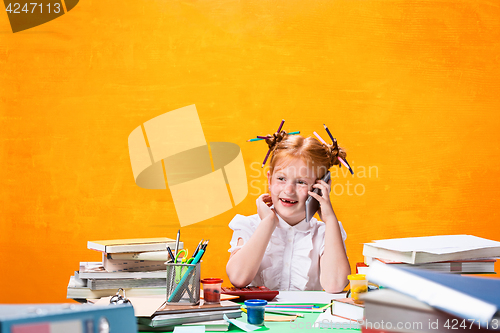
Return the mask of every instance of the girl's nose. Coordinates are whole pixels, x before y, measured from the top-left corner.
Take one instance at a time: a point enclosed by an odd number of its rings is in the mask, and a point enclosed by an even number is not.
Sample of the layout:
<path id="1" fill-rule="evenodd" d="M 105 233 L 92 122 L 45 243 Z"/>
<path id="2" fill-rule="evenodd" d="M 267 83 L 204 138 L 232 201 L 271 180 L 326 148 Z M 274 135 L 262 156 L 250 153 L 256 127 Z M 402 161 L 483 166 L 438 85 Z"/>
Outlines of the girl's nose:
<path id="1" fill-rule="evenodd" d="M 295 192 L 295 188 L 294 184 L 290 183 L 287 183 L 284 189 L 284 192 L 287 194 L 294 194 Z"/>

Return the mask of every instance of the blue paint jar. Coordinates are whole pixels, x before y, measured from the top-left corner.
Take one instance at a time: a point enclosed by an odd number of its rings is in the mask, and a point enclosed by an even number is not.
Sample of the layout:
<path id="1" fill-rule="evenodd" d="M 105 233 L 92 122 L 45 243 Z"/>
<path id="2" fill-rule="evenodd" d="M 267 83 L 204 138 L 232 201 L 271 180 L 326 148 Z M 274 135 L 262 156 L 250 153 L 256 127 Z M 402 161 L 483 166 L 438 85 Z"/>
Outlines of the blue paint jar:
<path id="1" fill-rule="evenodd" d="M 251 300 L 246 300 L 244 303 L 247 309 L 247 319 L 248 323 L 255 325 L 263 325 L 264 323 L 265 307 L 267 305 L 267 301 L 266 300 L 256 299 L 249 299 Z"/>

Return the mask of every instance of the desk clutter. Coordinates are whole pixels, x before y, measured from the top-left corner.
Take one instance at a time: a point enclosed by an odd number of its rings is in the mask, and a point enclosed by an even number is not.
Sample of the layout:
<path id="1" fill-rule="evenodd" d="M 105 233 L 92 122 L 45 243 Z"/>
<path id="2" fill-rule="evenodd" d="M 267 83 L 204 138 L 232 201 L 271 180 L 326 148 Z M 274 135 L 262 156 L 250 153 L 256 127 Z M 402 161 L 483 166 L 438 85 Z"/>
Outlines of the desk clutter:
<path id="1" fill-rule="evenodd" d="M 432 236 L 382 240 L 364 244 L 365 261 L 356 265 L 358 274 L 348 276 L 351 284 L 347 299 L 343 294 L 327 294 L 323 292 L 279 292 L 262 287 L 221 287 L 222 280 L 218 278 L 201 278 L 201 260 L 207 249 L 208 241 L 201 240 L 192 255 L 183 246 L 178 234 L 176 240 L 165 238 L 158 240 L 129 240 L 89 242 L 88 248 L 103 252 L 103 262 L 82 262 L 68 284 L 68 298 L 74 298 L 82 302 L 89 301 L 99 305 L 109 305 L 112 299 L 132 305 L 139 331 L 201 331 L 207 330 L 227 331 L 232 324 L 249 331 L 273 321 L 290 322 L 305 320 L 303 316 L 318 316 L 313 327 L 361 329 L 363 333 L 433 332 L 446 330 L 473 331 L 500 330 L 500 280 L 471 276 L 475 274 L 494 273 L 495 258 L 500 257 L 500 242 L 467 235 Z M 248 313 L 249 324 L 241 320 L 242 312 Z M 310 304 L 304 304 L 309 294 L 316 300 Z M 268 304 L 252 304 L 256 299 L 267 300 Z M 314 304 L 326 304 L 325 295 L 330 303 L 326 306 Z M 204 287 L 200 290 L 201 281 Z"/>
<path id="2" fill-rule="evenodd" d="M 183 249 L 183 243 L 170 238 L 162 238 L 130 239 L 92 241 L 87 242 L 88 249 L 101 252 L 103 258 L 102 262 L 80 262 L 80 268 L 70 278 L 67 289 L 67 297 L 83 302 L 89 299 L 95 299 L 114 295 L 118 288 L 123 288 L 129 296 L 166 295 L 166 281 L 167 275 L 165 262 L 173 259 L 169 253 L 170 248 L 177 247 L 179 251 Z"/>
<path id="3" fill-rule="evenodd" d="M 97 306 L 113 307 L 117 304 L 130 304 L 138 325 L 133 327 L 146 331 L 172 331 L 176 326 L 185 325 L 194 329 L 194 323 L 202 322 L 210 329 L 227 330 L 229 325 L 223 318 L 233 319 L 241 317 L 241 305 L 228 300 L 239 296 L 221 295 L 221 279 L 213 278 L 201 279 L 201 262 L 209 244 L 209 240 L 201 240 L 191 255 L 180 240 L 180 230 L 176 239 L 166 238 L 131 239 L 92 241 L 87 242 L 88 249 L 102 252 L 103 262 L 80 262 L 80 268 L 70 278 L 66 296 L 82 303 L 93 303 Z M 205 296 L 200 289 L 200 281 L 204 282 Z"/>
<path id="4" fill-rule="evenodd" d="M 363 333 L 419 332 L 456 331 L 467 332 L 500 330 L 500 279 L 472 276 L 472 274 L 495 274 L 494 265 L 500 254 L 500 242 L 469 235 L 445 235 L 441 236 L 419 237 L 381 240 L 364 244 L 363 254 L 365 258 L 364 262 L 356 265 L 358 273 L 365 273 L 369 282 L 378 286 L 379 290 L 359 294 L 365 316 L 361 321 L 352 306 L 347 313 L 345 307 L 332 307 L 332 314 L 345 317 L 350 323 L 357 322 Z"/>

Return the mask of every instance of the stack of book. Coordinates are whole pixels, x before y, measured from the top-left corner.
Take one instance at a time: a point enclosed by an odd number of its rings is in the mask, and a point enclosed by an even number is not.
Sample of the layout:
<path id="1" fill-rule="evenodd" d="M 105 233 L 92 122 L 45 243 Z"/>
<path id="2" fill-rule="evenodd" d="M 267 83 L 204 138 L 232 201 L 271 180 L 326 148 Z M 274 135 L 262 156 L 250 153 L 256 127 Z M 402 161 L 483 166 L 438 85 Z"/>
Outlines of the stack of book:
<path id="1" fill-rule="evenodd" d="M 167 250 L 167 246 L 174 250 L 176 243 L 175 239 L 165 238 L 147 238 L 143 239 L 132 239 L 89 241 L 87 247 L 92 250 L 102 252 L 102 262 L 80 262 L 80 268 L 70 278 L 67 290 L 67 298 L 83 301 L 87 299 L 95 299 L 116 294 L 118 288 L 123 288 L 128 296 L 138 296 L 166 294 L 166 269 L 165 262 L 171 259 Z M 179 241 L 178 249 L 183 249 L 183 243 Z"/>
<path id="2" fill-rule="evenodd" d="M 399 267 L 412 267 L 437 272 L 457 274 L 495 274 L 494 266 L 496 261 L 495 257 L 500 257 L 500 242 L 469 235 L 446 235 L 442 236 L 417 237 L 379 240 L 371 243 L 365 243 L 363 248 L 364 262 L 356 264 L 358 273 L 366 273 L 369 266 L 376 261 Z"/>
<path id="3" fill-rule="evenodd" d="M 368 279 L 373 282 L 388 287 L 372 292 L 365 293 L 360 297 L 364 300 L 365 310 L 365 318 L 362 324 L 362 333 L 426 332 L 431 333 L 442 331 L 451 332 L 486 332 L 500 329 L 500 279 L 439 273 L 418 269 L 384 264 L 380 262 L 374 262 L 371 266 L 368 273 Z"/>
<path id="4" fill-rule="evenodd" d="M 169 305 L 165 303 L 150 316 L 137 316 L 139 331 L 168 331 L 173 330 L 175 326 L 183 325 L 201 325 L 205 326 L 207 330 L 214 331 L 227 331 L 229 326 L 227 322 L 222 319 L 225 314 L 228 318 L 240 318 L 242 312 L 240 304 L 226 300 L 221 301 L 220 304 L 205 304 L 203 298 L 198 305 Z"/>

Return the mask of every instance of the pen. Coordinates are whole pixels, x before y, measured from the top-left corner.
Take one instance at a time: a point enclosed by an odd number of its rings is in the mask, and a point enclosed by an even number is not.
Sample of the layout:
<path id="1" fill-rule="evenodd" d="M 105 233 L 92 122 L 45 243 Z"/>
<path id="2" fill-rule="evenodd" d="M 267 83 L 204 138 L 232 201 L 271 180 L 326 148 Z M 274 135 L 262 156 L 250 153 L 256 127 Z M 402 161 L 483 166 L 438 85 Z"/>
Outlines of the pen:
<path id="1" fill-rule="evenodd" d="M 208 244 L 209 240 L 208 239 L 202 247 L 203 250 L 206 251 L 206 248 Z"/>
<path id="2" fill-rule="evenodd" d="M 180 234 L 180 230 L 179 228 L 177 235 L 175 248 L 174 257 L 174 259 L 176 255 L 177 256 L 178 249 L 179 245 Z M 175 261 L 174 263 L 176 263 Z"/>
<path id="3" fill-rule="evenodd" d="M 194 252 L 193 253 L 192 257 L 194 258 L 198 252 L 203 242 L 203 239 L 202 239 L 197 246 Z"/>
<path id="4" fill-rule="evenodd" d="M 175 257 L 173 253 L 172 252 L 172 251 L 169 246 L 167 246 L 167 250 L 169 254 L 169 255 L 171 258 L 172 259 L 168 261 L 172 261 L 173 262 Z"/>

